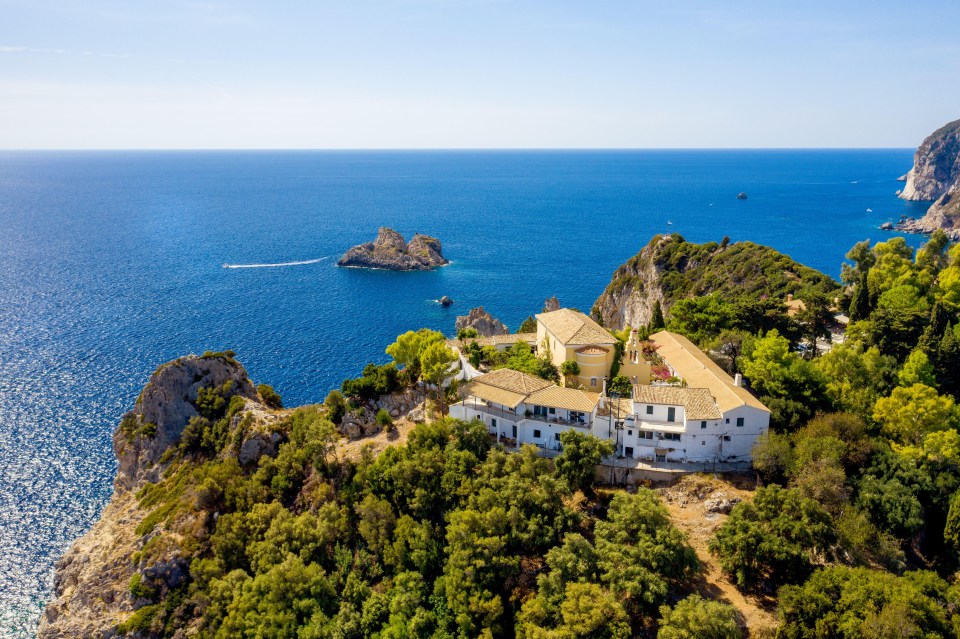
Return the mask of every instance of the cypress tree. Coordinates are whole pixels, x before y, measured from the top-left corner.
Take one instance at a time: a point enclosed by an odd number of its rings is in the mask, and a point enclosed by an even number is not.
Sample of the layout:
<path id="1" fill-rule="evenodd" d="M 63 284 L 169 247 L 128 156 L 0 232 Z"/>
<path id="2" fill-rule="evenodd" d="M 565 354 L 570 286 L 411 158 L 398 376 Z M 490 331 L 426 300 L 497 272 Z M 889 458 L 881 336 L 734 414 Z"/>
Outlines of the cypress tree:
<path id="1" fill-rule="evenodd" d="M 862 277 L 860 281 L 856 284 L 853 297 L 850 304 L 849 315 L 851 321 L 859 321 L 867 318 L 870 312 L 869 299 L 869 292 L 866 283 L 866 278 Z"/>
<path id="2" fill-rule="evenodd" d="M 947 313 L 939 301 L 934 304 L 931 314 L 929 323 L 925 329 L 918 342 L 918 346 L 930 359 L 936 366 L 938 359 L 940 344 L 945 335 L 950 319 Z"/>
<path id="3" fill-rule="evenodd" d="M 960 344 L 952 327 L 948 322 L 939 345 L 935 371 L 943 391 L 960 398 Z"/>
<path id="4" fill-rule="evenodd" d="M 654 307 L 650 324 L 650 330 L 653 331 L 661 330 L 665 328 L 665 322 L 660 301 L 657 300 Z"/>

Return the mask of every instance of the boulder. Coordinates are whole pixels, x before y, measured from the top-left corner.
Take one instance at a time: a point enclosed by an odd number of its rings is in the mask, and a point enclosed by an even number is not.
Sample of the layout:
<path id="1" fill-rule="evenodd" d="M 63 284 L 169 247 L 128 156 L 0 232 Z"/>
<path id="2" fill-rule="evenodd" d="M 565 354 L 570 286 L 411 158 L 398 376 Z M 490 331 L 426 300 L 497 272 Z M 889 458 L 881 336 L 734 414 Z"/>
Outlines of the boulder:
<path id="1" fill-rule="evenodd" d="M 894 229 L 894 224 L 888 221 L 880 225 L 880 229 L 889 231 Z"/>
<path id="2" fill-rule="evenodd" d="M 543 312 L 552 312 L 560 309 L 560 304 L 558 299 L 555 295 L 551 297 L 546 299 L 544 303 Z"/>
<path id="3" fill-rule="evenodd" d="M 452 299 L 445 295 L 437 301 L 442 307 L 447 307 L 451 306 L 454 302 Z"/>

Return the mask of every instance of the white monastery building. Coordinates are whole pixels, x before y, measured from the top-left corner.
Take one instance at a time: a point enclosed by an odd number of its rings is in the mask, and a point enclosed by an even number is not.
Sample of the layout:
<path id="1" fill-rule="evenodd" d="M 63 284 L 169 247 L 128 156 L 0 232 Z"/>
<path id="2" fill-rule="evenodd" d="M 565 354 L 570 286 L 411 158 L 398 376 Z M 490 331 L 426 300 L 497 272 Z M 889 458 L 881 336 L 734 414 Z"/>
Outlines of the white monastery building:
<path id="1" fill-rule="evenodd" d="M 625 348 L 619 373 L 633 381 L 632 398 L 613 397 L 605 391 L 617 339 L 588 316 L 566 308 L 538 315 L 538 352 L 549 353 L 557 365 L 570 358 L 580 363 L 581 376 L 570 381 L 578 388 L 567 388 L 521 372 L 503 369 L 472 377 L 462 388 L 462 400 L 450 407 L 450 416 L 465 420 L 480 419 L 498 441 L 511 445 L 534 444 L 546 450 L 560 450 L 559 433 L 573 428 L 614 442 L 616 456 L 655 465 L 659 462 L 729 463 L 750 461 L 753 444 L 769 427 L 770 411 L 709 357 L 685 337 L 663 330 L 651 336 L 646 347 L 670 372 L 671 383 L 651 380 L 651 364 L 644 356 L 635 330 Z"/>

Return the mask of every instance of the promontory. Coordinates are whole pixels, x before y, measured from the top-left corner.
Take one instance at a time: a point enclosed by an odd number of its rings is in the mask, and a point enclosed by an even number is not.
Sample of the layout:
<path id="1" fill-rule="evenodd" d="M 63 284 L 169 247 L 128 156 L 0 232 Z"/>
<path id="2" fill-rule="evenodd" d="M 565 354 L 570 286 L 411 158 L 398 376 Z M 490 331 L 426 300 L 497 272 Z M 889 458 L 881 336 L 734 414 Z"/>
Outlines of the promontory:
<path id="1" fill-rule="evenodd" d="M 960 120 L 956 120 L 945 125 L 926 138 L 918 148 L 915 154 L 913 167 L 904 177 L 906 183 L 899 197 L 906 200 L 933 202 L 922 218 L 901 223 L 898 228 L 909 232 L 930 233 L 937 229 L 942 229 L 953 239 L 960 239 Z"/>
<path id="2" fill-rule="evenodd" d="M 417 233 L 411 239 L 408 244 L 396 230 L 381 226 L 375 241 L 357 245 L 349 249 L 338 261 L 337 266 L 381 269 L 399 271 L 427 270 L 448 264 L 448 260 L 443 256 L 441 243 L 437 238 Z"/>

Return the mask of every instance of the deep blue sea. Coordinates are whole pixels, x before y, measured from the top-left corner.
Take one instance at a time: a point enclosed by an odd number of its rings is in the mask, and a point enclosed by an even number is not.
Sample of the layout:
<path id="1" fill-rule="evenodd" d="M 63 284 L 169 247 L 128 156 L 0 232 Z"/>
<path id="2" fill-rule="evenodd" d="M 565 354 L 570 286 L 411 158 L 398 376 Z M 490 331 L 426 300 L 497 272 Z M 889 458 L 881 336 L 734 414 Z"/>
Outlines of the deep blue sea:
<path id="1" fill-rule="evenodd" d="M 399 332 L 424 326 L 452 332 L 455 316 L 481 304 L 514 329 L 528 314 L 540 312 L 544 298 L 556 294 L 563 304 L 588 310 L 616 267 L 641 249 L 654 233 L 677 232 L 692 241 L 749 240 L 773 246 L 808 265 L 838 276 L 843 255 L 855 241 L 888 237 L 877 225 L 925 209 L 896 199 L 897 178 L 911 167 L 911 149 L 806 151 L 216 152 L 0 152 L 0 637 L 31 637 L 51 588 L 53 561 L 94 521 L 110 494 L 115 466 L 110 444 L 113 428 L 158 364 L 187 353 L 233 348 L 256 382 L 273 383 L 288 405 L 322 401 L 327 391 L 371 361 L 386 360 L 383 349 Z M 452 265 L 432 272 L 398 273 L 335 268 L 336 257 L 349 246 L 374 238 L 380 225 L 438 236 Z M 223 264 L 257 265 L 304 261 L 312 263 L 279 267 L 223 268 Z M 448 310 L 429 302 L 445 294 L 456 301 Z"/>

